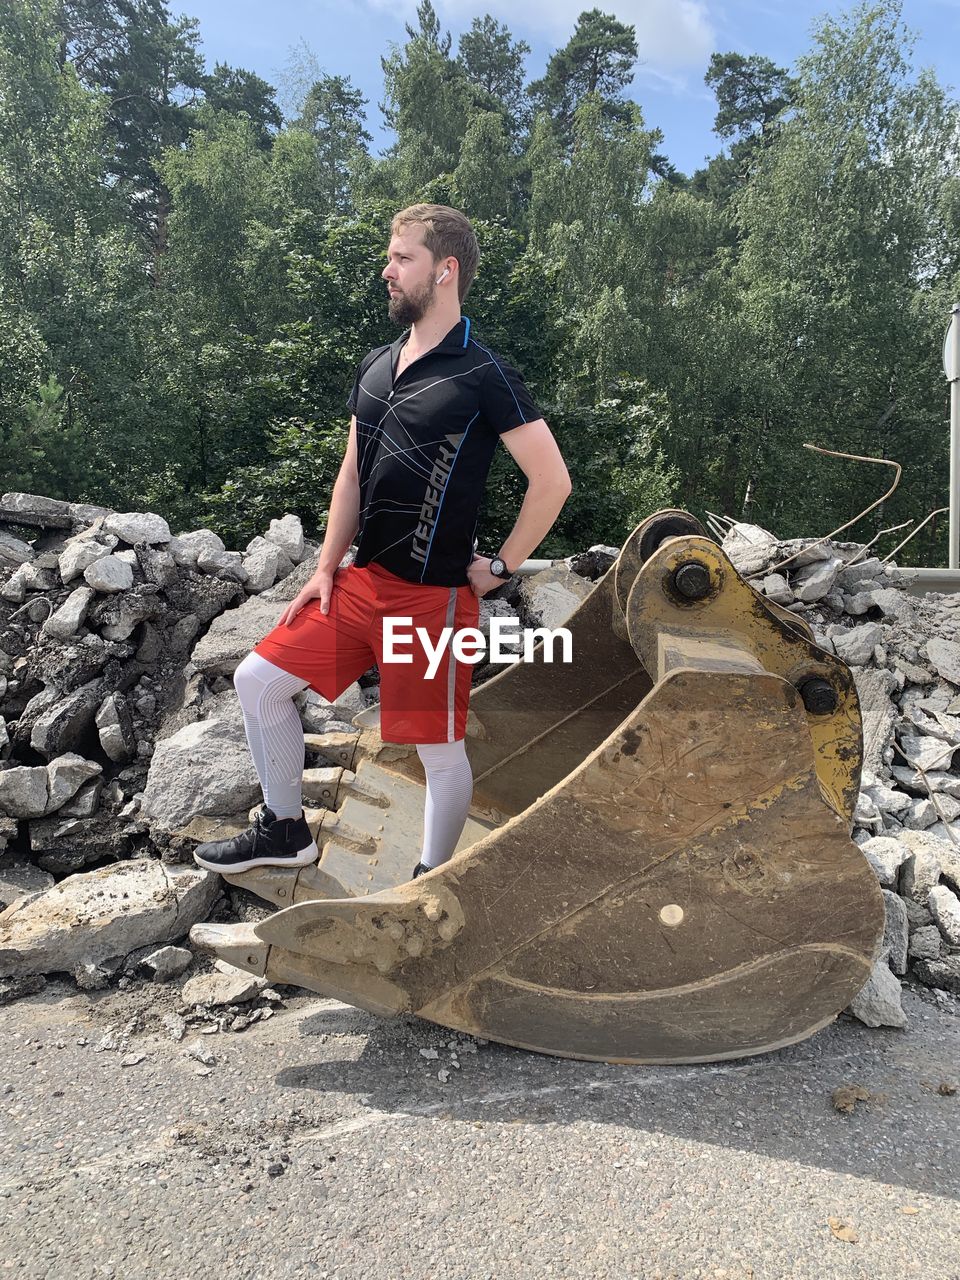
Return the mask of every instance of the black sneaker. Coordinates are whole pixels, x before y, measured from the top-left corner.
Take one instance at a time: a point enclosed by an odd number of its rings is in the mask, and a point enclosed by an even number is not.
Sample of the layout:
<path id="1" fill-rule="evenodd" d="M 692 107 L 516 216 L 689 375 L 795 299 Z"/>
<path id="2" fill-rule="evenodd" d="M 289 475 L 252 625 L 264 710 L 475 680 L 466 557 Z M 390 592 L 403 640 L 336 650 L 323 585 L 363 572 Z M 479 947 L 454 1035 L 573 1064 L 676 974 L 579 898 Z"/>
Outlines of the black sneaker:
<path id="1" fill-rule="evenodd" d="M 419 876 L 433 869 L 420 862 L 419 861 L 414 870 L 411 879 L 415 879 Z"/>
<path id="2" fill-rule="evenodd" d="M 199 844 L 194 851 L 194 861 L 202 868 L 227 874 L 244 871 L 257 866 L 302 866 L 316 861 L 319 851 L 302 812 L 298 818 L 279 818 L 264 804 L 256 815 L 253 826 L 246 831 L 228 839 Z"/>

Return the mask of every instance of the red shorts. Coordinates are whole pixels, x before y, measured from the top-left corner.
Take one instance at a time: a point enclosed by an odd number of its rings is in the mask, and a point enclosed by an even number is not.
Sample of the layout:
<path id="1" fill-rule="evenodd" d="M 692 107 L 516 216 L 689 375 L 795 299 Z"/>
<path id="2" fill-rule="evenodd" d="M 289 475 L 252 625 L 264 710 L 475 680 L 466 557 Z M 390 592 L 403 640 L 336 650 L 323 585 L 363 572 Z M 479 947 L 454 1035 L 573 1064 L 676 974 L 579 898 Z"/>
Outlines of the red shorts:
<path id="1" fill-rule="evenodd" d="M 309 601 L 288 624 L 279 624 L 252 649 L 270 662 L 299 677 L 331 702 L 376 663 L 380 670 L 381 738 L 385 741 L 411 744 L 448 742 L 464 738 L 474 662 L 457 661 L 449 641 L 442 649 L 435 675 L 428 679 L 429 656 L 415 629 L 422 627 L 435 648 L 444 627 L 477 627 L 480 601 L 469 585 L 453 587 L 420 584 L 401 578 L 373 562 L 363 567 L 352 565 L 335 573 L 328 614 L 321 613 L 319 596 Z M 409 662 L 384 661 L 383 617 L 387 616 L 411 620 L 393 624 L 395 654 L 411 657 Z"/>

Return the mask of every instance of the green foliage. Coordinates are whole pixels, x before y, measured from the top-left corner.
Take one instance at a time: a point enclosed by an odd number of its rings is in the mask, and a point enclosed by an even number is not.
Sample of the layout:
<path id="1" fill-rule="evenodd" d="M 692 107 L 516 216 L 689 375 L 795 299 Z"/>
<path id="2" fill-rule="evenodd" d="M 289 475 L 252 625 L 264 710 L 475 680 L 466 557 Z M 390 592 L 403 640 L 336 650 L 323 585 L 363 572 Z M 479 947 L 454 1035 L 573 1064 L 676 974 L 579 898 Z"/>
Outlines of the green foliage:
<path id="1" fill-rule="evenodd" d="M 638 104 L 624 96 L 638 57 L 635 29 L 598 10 L 585 11 L 538 81 L 524 85 L 527 45 L 491 16 L 475 17 L 454 55 L 430 0 L 383 59 L 383 113 L 397 140 L 379 157 L 369 154 L 363 95 L 304 51 L 282 84 L 285 119 L 270 85 L 242 67 L 204 67 L 195 19 L 173 16 L 163 0 L 13 0 L 0 10 L 0 483 L 9 488 L 164 513 L 175 528 L 213 526 L 235 550 L 289 509 L 320 537 L 347 434 L 346 398 L 360 358 L 392 336 L 380 275 L 393 212 L 419 199 L 457 205 L 473 219 L 481 249 L 480 269 L 464 307 L 478 334 L 519 366 L 561 445 L 575 488 L 539 554 L 565 554 L 593 542 L 616 543 L 651 509 L 676 504 L 764 522 L 781 535 L 829 532 L 883 490 L 888 469 L 810 454 L 803 442 L 904 463 L 898 494 L 851 536 L 924 515 L 947 501 L 947 386 L 939 366 L 943 326 L 960 290 L 959 108 L 929 71 L 916 72 L 899 0 L 877 0 L 820 22 L 808 52 L 789 70 L 756 53 L 714 54 L 705 79 L 717 98 L 718 155 L 689 179 L 675 170 Z M 497 451 L 483 515 L 482 543 L 491 547 L 510 533 L 526 484 L 506 449 Z M 947 526 L 941 519 L 919 536 L 908 554 L 919 563 L 943 561 Z"/>

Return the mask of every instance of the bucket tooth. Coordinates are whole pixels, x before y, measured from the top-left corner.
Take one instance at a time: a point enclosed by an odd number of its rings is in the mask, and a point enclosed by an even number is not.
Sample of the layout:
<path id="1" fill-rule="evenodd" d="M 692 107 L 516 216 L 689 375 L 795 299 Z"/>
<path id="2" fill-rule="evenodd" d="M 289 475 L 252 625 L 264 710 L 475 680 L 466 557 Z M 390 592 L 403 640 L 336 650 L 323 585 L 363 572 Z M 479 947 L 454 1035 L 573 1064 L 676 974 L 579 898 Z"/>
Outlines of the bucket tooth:
<path id="1" fill-rule="evenodd" d="M 225 925 L 207 923 L 198 923 L 189 930 L 190 941 L 202 951 L 215 954 L 233 966 L 261 976 L 265 976 L 268 951 L 268 945 L 257 936 L 253 924 Z"/>
<path id="2" fill-rule="evenodd" d="M 302 794 L 314 804 L 330 810 L 337 810 L 355 775 L 352 771 L 337 766 L 304 769 L 302 778 Z"/>
<path id="3" fill-rule="evenodd" d="M 336 731 L 327 733 L 308 733 L 304 735 L 306 749 L 316 755 L 327 766 L 336 766 L 349 770 L 354 770 L 361 757 L 359 752 L 360 734 L 354 732 Z"/>

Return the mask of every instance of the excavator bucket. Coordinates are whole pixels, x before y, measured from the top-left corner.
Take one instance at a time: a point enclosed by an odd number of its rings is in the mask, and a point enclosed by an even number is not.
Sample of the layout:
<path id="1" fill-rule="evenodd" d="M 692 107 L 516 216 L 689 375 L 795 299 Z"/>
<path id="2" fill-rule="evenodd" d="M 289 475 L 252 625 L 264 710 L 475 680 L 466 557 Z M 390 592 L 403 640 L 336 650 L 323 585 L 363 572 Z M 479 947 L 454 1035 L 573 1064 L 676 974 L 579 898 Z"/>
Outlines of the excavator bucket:
<path id="1" fill-rule="evenodd" d="M 474 689 L 466 745 L 475 780 L 473 807 L 456 853 L 445 865 L 410 882 L 422 830 L 424 775 L 415 749 L 385 744 L 369 729 L 349 759 L 341 742 L 325 775 L 327 810 L 314 817 L 322 853 L 318 863 L 304 869 L 260 868 L 229 878 L 283 908 L 258 925 L 196 925 L 191 940 L 243 969 L 302 986 L 384 1016 L 410 1013 L 449 1028 L 548 1054 L 623 1063 L 696 1063 L 756 1054 L 801 1040 L 833 1020 L 867 981 L 883 935 L 885 911 L 875 874 L 849 836 L 862 759 L 861 720 L 854 683 L 845 663 L 816 645 L 805 623 L 759 596 L 689 514 L 670 510 L 650 517 L 629 536 L 617 559 L 565 624 L 572 637 L 572 661 L 545 661 L 548 638 L 539 638 L 531 661 L 519 661 Z"/>

